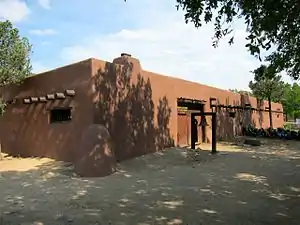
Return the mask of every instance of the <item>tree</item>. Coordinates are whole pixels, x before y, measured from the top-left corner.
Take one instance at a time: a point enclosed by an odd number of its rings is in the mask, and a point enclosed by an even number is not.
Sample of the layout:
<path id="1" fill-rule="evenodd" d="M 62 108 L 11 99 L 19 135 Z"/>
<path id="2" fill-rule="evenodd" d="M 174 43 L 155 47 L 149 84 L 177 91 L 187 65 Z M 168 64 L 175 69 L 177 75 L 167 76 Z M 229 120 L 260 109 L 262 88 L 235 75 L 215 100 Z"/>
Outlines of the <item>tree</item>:
<path id="1" fill-rule="evenodd" d="M 252 96 L 252 93 L 249 91 L 234 89 L 230 89 L 228 90 L 234 93 L 241 94 L 246 94 L 250 96 Z"/>
<path id="2" fill-rule="evenodd" d="M 186 23 L 191 22 L 198 28 L 204 23 L 213 23 L 214 29 L 213 46 L 217 47 L 220 39 L 231 34 L 229 44 L 234 43 L 234 36 L 232 35 L 233 27 L 233 23 L 237 20 L 243 20 L 246 25 L 246 31 L 248 35 L 246 39 L 248 42 L 246 46 L 252 55 L 257 56 L 261 61 L 261 51 L 274 49 L 265 59 L 279 72 L 286 70 L 291 77 L 298 79 L 300 71 L 300 1 L 294 0 L 177 0 L 177 10 L 181 9 L 185 11 L 185 19 Z"/>
<path id="3" fill-rule="evenodd" d="M 292 117 L 295 121 L 295 119 L 300 117 L 300 86 L 296 83 L 292 84 L 294 85 L 286 84 L 285 84 L 283 97 L 282 102 L 281 100 L 285 112 L 290 118 Z"/>
<path id="4" fill-rule="evenodd" d="M 271 104 L 273 100 L 275 102 L 279 102 L 282 98 L 284 90 L 284 83 L 281 79 L 281 76 L 277 74 L 275 69 L 271 66 L 269 66 L 261 65 L 261 66 L 253 71 L 254 77 L 254 81 L 250 81 L 249 84 L 249 88 L 251 89 L 254 96 L 259 99 L 263 99 L 268 101 L 268 107 L 270 123 L 270 127 L 273 128 L 272 113 L 272 108 Z"/>
<path id="5" fill-rule="evenodd" d="M 30 75 L 32 67 L 30 62 L 31 46 L 26 38 L 20 37 L 18 29 L 13 27 L 12 23 L 8 21 L 0 21 L 0 88 L 12 84 L 17 84 L 21 83 L 24 79 Z M 1 94 L 0 96 L 0 115 L 4 112 L 6 105 L 1 99 Z M 1 151 L 1 142 L 0 145 L 0 160 L 2 156 Z"/>
<path id="6" fill-rule="evenodd" d="M 20 37 L 18 29 L 13 27 L 12 23 L 8 21 L 0 22 L 0 88 L 12 84 L 19 84 L 27 77 L 31 74 L 31 69 L 32 69 L 30 61 L 31 47 L 28 40 L 24 37 Z M 5 109 L 5 104 L 1 100 L 1 95 L 0 97 L 0 113 L 3 113 L 4 107 Z"/>

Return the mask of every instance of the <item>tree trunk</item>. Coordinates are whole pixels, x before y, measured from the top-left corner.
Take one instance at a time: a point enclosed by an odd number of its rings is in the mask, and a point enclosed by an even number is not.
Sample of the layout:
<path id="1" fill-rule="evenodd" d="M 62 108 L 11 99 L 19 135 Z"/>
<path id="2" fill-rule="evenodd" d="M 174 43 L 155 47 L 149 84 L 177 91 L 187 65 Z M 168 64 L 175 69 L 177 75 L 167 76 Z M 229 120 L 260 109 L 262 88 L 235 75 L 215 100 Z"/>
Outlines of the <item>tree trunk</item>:
<path id="1" fill-rule="evenodd" d="M 270 128 L 273 128 L 272 113 L 271 103 L 271 99 L 272 98 L 268 97 L 268 102 L 269 110 L 269 114 Z"/>

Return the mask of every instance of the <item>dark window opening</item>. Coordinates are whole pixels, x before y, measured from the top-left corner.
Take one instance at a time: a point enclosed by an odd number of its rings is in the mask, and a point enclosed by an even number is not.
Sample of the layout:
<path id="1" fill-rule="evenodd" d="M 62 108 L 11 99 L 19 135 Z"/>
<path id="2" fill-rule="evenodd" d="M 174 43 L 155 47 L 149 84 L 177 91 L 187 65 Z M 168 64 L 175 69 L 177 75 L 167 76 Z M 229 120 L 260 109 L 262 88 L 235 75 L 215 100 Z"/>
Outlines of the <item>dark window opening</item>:
<path id="1" fill-rule="evenodd" d="M 229 112 L 229 117 L 234 118 L 235 118 L 236 112 Z"/>
<path id="2" fill-rule="evenodd" d="M 71 108 L 60 108 L 56 109 L 51 109 L 50 112 L 50 123 L 57 123 L 66 122 L 71 120 Z"/>

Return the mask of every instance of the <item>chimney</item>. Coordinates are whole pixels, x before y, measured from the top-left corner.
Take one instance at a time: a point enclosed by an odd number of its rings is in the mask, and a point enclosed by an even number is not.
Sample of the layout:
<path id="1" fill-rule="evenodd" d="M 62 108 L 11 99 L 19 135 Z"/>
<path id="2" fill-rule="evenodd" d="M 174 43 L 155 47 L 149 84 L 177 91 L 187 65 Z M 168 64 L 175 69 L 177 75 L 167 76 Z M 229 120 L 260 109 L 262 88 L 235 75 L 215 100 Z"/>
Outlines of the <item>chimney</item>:
<path id="1" fill-rule="evenodd" d="M 121 53 L 121 57 L 131 57 L 133 55 L 126 53 Z"/>
<path id="2" fill-rule="evenodd" d="M 121 53 L 121 55 L 113 60 L 113 63 L 123 65 L 130 65 L 131 68 L 135 68 L 133 70 L 137 72 L 135 73 L 139 73 L 142 70 L 141 67 L 139 60 L 131 56 L 133 55 L 126 53 Z"/>

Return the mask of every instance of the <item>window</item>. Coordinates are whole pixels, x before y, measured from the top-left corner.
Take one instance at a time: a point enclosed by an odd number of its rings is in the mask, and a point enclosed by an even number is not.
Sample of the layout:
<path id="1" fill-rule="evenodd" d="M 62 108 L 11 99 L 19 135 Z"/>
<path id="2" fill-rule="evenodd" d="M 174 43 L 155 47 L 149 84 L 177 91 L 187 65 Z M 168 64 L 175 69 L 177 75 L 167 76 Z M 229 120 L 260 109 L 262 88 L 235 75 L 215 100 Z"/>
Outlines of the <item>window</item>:
<path id="1" fill-rule="evenodd" d="M 66 122 L 71 120 L 71 108 L 55 108 L 50 110 L 50 123 L 57 123 Z"/>

